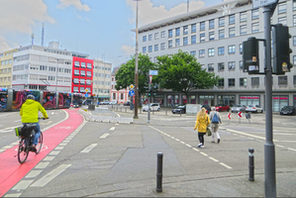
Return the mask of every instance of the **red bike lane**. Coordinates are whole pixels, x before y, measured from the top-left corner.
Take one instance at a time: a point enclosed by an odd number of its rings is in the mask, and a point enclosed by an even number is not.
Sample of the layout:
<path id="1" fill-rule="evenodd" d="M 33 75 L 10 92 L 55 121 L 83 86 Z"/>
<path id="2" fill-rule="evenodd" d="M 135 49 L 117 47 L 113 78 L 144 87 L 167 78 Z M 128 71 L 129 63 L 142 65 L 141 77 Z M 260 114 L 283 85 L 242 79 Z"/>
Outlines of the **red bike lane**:
<path id="1" fill-rule="evenodd" d="M 0 153 L 0 198 L 6 193 L 16 184 L 32 169 L 45 157 L 56 147 L 68 136 L 78 128 L 83 122 L 83 117 L 79 114 L 77 109 L 73 110 L 66 110 L 69 116 L 68 119 L 58 124 L 43 132 L 43 148 L 39 154 L 37 155 L 31 151 L 25 163 L 19 164 L 17 157 L 17 153 L 18 145 L 6 150 L 5 152 Z"/>

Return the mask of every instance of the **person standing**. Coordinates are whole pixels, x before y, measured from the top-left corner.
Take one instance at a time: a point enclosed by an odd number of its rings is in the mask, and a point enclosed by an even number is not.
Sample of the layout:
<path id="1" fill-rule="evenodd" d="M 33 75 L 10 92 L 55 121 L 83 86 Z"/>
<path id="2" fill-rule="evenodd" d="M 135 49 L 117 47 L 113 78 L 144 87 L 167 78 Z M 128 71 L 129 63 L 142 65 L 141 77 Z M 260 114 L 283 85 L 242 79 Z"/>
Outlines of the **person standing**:
<path id="1" fill-rule="evenodd" d="M 221 117 L 219 113 L 220 112 L 217 112 L 215 107 L 213 107 L 211 112 L 210 115 L 211 124 L 210 127 L 211 125 L 212 137 L 212 141 L 210 142 L 215 143 L 215 134 L 217 138 L 217 143 L 220 143 L 220 139 L 221 140 L 219 132 L 218 133 L 219 124 L 222 124 Z"/>
<path id="2" fill-rule="evenodd" d="M 206 110 L 207 109 L 203 108 L 197 113 L 196 123 L 194 129 L 194 130 L 198 129 L 198 136 L 200 144 L 199 143 L 198 147 L 203 148 L 204 146 L 204 136 L 206 133 L 208 125 L 209 127 L 210 121 L 208 114 L 207 116 Z"/>

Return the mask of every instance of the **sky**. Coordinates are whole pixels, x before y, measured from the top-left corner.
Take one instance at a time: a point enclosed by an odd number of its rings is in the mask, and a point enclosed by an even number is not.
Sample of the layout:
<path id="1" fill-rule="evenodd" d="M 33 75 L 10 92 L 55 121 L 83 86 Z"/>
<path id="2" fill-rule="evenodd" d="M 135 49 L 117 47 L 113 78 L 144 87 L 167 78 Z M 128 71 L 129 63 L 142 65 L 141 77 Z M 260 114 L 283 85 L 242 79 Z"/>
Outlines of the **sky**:
<path id="1" fill-rule="evenodd" d="M 44 24 L 44 46 L 48 46 L 48 43 L 52 41 L 58 41 L 61 49 L 89 54 L 89 58 L 101 60 L 112 63 L 113 67 L 117 67 L 129 60 L 135 52 L 135 45 L 136 35 L 132 30 L 136 28 L 136 0 L 0 0 L 0 52 L 22 46 L 30 45 L 32 41 L 32 33 L 34 36 L 34 45 L 41 45 L 41 36 L 42 24 Z M 159 20 L 186 13 L 187 11 L 187 0 L 141 0 L 138 2 L 139 20 L 139 27 Z M 226 0 L 189 0 L 189 12 L 221 3 Z"/>

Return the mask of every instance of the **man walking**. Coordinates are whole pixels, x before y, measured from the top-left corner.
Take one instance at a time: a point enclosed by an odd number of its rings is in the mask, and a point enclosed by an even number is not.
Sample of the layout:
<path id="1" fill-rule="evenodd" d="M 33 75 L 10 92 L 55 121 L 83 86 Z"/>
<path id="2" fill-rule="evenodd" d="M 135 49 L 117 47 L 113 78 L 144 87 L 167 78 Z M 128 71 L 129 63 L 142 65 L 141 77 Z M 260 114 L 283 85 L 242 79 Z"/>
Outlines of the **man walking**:
<path id="1" fill-rule="evenodd" d="M 215 134 L 217 138 L 217 143 L 220 143 L 220 139 L 221 140 L 219 132 L 218 133 L 219 124 L 222 124 L 221 117 L 219 113 L 220 112 L 217 112 L 215 107 L 212 107 L 212 111 L 210 113 L 211 128 L 212 134 L 212 141 L 210 142 L 215 143 Z"/>

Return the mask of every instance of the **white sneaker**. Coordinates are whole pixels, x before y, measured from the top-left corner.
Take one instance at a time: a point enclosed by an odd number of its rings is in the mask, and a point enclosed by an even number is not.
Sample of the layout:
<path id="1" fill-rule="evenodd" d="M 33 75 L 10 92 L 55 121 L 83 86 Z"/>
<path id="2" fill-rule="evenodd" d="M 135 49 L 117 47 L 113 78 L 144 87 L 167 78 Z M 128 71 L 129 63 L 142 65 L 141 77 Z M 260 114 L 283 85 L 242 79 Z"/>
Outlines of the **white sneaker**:
<path id="1" fill-rule="evenodd" d="M 199 148 L 203 146 L 201 142 L 200 145 L 199 143 L 197 147 Z"/>
<path id="2" fill-rule="evenodd" d="M 204 148 L 206 146 L 202 145 L 201 144 L 200 148 Z"/>

